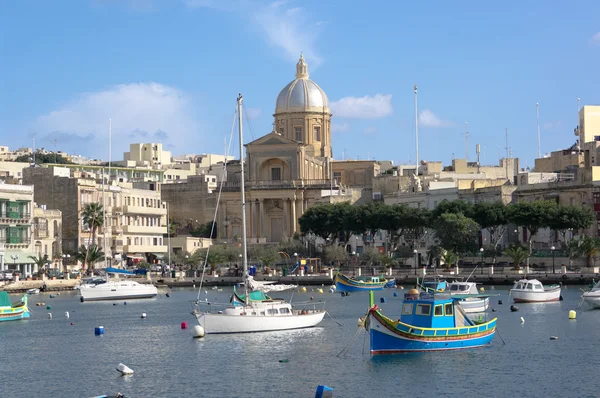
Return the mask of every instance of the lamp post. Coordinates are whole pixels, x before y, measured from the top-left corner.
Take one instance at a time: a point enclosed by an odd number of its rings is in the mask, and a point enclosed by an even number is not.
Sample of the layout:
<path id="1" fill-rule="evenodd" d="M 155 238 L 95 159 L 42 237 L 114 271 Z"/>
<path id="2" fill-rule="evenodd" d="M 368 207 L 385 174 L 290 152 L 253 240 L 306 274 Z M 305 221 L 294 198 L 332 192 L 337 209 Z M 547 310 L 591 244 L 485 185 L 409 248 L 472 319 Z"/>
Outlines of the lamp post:
<path id="1" fill-rule="evenodd" d="M 67 262 L 70 257 L 70 254 L 64 254 L 62 255 L 63 263 L 63 267 L 64 271 L 67 271 Z"/>
<path id="2" fill-rule="evenodd" d="M 553 274 L 555 274 L 555 246 L 553 246 L 551 247 L 552 257 L 552 262 Z"/>
<path id="3" fill-rule="evenodd" d="M 413 252 L 415 256 L 415 272 L 414 270 L 415 275 L 417 275 L 418 261 L 418 250 L 416 249 L 414 249 Z"/>
<path id="4" fill-rule="evenodd" d="M 17 270 L 16 269 L 16 260 L 20 257 L 17 255 L 11 255 L 10 257 L 13 261 L 13 269 Z"/>
<path id="5" fill-rule="evenodd" d="M 481 274 L 483 274 L 484 260 L 484 249 L 482 246 L 479 250 L 481 255 Z"/>

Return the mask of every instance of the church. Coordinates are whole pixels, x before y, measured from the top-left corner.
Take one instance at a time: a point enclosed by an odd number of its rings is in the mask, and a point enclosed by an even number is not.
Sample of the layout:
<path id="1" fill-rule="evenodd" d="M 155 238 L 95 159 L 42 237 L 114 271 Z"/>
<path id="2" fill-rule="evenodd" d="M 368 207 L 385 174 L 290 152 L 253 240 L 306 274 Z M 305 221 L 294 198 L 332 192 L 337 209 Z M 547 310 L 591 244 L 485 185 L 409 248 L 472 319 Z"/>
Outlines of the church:
<path id="1" fill-rule="evenodd" d="M 277 96 L 274 117 L 273 132 L 246 144 L 245 177 L 247 212 L 247 237 L 250 243 L 276 243 L 300 233 L 298 220 L 309 207 L 322 203 L 370 201 L 372 197 L 372 178 L 379 174 L 379 164 L 375 161 L 334 161 L 331 142 L 331 113 L 328 99 L 323 89 L 309 78 L 308 66 L 302 55 L 296 65 L 295 79 L 285 86 Z M 241 216 L 240 173 L 230 169 L 219 203 L 217 219 L 219 240 L 235 240 L 241 238 Z"/>

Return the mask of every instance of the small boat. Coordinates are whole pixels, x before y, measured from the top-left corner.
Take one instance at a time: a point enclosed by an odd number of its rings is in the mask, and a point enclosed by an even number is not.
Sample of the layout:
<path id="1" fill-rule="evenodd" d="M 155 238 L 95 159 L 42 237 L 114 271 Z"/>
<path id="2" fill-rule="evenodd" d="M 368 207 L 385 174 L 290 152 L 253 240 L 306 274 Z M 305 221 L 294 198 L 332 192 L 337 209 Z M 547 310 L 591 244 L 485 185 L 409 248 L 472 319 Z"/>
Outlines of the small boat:
<path id="1" fill-rule="evenodd" d="M 99 284 L 84 284 L 80 285 L 80 302 L 90 301 L 113 300 L 152 298 L 158 295 L 158 289 L 152 284 L 141 284 L 135 281 L 127 280 L 118 280 L 108 281 L 108 274 L 134 275 L 132 272 L 113 268 L 106 268 L 106 282 Z"/>
<path id="2" fill-rule="evenodd" d="M 600 308 L 600 282 L 597 282 L 591 289 L 591 290 L 584 292 L 582 296 L 583 301 L 585 302 L 593 308 Z"/>
<path id="3" fill-rule="evenodd" d="M 385 283 L 385 288 L 392 288 L 396 287 L 396 280 L 397 279 L 393 278 L 389 280 L 388 280 L 386 284 Z"/>
<path id="4" fill-rule="evenodd" d="M 335 278 L 335 284 L 338 291 L 345 292 L 366 291 L 377 290 L 381 290 L 385 287 L 388 282 L 385 278 L 375 277 L 377 276 L 361 277 L 349 277 L 342 274 L 338 273 Z"/>
<path id="5" fill-rule="evenodd" d="M 26 294 L 21 297 L 21 301 L 14 303 L 11 302 L 7 292 L 2 291 L 0 294 L 0 321 L 9 321 L 23 319 L 30 317 L 30 313 L 28 307 L 28 295 Z"/>
<path id="6" fill-rule="evenodd" d="M 32 295 L 38 294 L 40 293 L 40 289 L 37 288 L 27 289 L 27 294 Z"/>
<path id="7" fill-rule="evenodd" d="M 364 325 L 370 336 L 370 351 L 372 355 L 411 352 L 440 351 L 481 347 L 490 343 L 495 333 L 497 318 L 478 325 L 467 317 L 464 312 L 449 293 L 438 293 L 420 292 L 416 289 L 411 289 L 404 297 L 401 309 L 401 318 L 396 320 L 386 317 L 374 302 L 374 295 L 370 292 L 370 306 L 364 321 Z"/>
<path id="8" fill-rule="evenodd" d="M 426 278 L 419 284 L 417 279 L 417 285 L 420 286 L 423 291 L 432 293 L 437 292 L 442 292 L 446 291 L 448 286 L 446 280 L 441 279 L 438 277 L 431 278 Z"/>
<path id="9" fill-rule="evenodd" d="M 448 284 L 448 291 L 453 299 L 457 301 L 465 313 L 477 313 L 486 311 L 489 306 L 489 294 L 479 294 L 477 290 L 476 282 L 455 281 Z"/>
<path id="10" fill-rule="evenodd" d="M 543 286 L 541 282 L 535 279 L 523 279 L 515 282 L 513 287 L 510 291 L 509 296 L 512 296 L 515 303 L 551 302 L 560 300 L 561 287 L 558 285 Z"/>

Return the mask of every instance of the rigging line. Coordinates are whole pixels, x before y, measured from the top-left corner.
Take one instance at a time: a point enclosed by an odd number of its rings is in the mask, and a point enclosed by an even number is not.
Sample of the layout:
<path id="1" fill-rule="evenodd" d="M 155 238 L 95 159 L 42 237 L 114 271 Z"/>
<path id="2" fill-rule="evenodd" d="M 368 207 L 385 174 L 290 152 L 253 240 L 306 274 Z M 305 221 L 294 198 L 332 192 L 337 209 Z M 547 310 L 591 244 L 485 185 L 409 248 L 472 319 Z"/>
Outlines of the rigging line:
<path id="1" fill-rule="evenodd" d="M 340 326 L 344 326 L 339 322 L 337 321 L 328 313 L 330 312 L 326 311 L 325 312 L 334 322 Z"/>
<path id="2" fill-rule="evenodd" d="M 246 116 L 246 121 L 248 125 L 250 132 L 251 135 L 253 140 L 255 140 L 256 139 L 253 133 L 253 130 L 247 113 L 246 108 L 244 104 L 242 104 L 242 108 L 244 113 L 245 118 Z"/>
<path id="3" fill-rule="evenodd" d="M 210 234 L 211 240 L 213 235 L 217 217 L 222 190 L 225 183 L 225 179 L 227 170 L 227 158 L 231 150 L 231 145 L 233 141 L 233 134 L 235 126 L 237 111 L 237 106 L 234 112 L 232 124 L 230 132 L 229 141 L 229 145 L 226 149 L 225 154 L 224 164 L 221 181 L 217 198 L 213 220 L 211 227 L 211 232 Z M 197 297 L 197 303 L 200 299 L 200 295 L 204 279 L 206 267 L 211 246 L 208 246 L 206 254 L 204 263 L 202 265 L 202 274 L 198 292 Z M 243 162 L 243 159 L 239 160 Z M 242 175 L 241 178 L 245 178 Z"/>
<path id="4" fill-rule="evenodd" d="M 496 327 L 496 331 L 498 335 L 503 343 L 503 345 L 507 345 L 506 344 L 503 338 L 501 337 L 498 327 Z"/>

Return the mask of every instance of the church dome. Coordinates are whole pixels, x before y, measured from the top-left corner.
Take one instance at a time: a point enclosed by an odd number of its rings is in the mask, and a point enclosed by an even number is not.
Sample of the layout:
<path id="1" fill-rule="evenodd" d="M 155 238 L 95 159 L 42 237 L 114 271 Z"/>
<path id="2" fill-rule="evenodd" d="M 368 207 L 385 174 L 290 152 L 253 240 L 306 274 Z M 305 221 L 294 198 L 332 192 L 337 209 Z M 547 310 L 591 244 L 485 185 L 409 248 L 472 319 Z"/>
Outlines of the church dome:
<path id="1" fill-rule="evenodd" d="M 301 55 L 296 67 L 296 79 L 291 82 L 282 89 L 277 98 L 275 114 L 291 112 L 304 112 L 308 111 L 329 113 L 328 99 L 325 93 L 316 83 L 309 79 L 308 71 L 308 67 L 302 55 Z"/>

